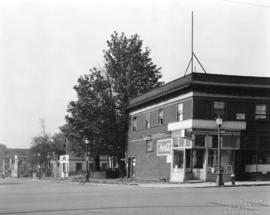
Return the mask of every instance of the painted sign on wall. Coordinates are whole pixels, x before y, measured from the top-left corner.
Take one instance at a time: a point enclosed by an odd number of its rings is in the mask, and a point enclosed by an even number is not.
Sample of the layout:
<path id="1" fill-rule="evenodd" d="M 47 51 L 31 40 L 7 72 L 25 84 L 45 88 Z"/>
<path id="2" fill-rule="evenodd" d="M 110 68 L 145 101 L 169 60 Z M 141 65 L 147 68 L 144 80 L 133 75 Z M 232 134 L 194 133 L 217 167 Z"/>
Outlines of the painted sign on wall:
<path id="1" fill-rule="evenodd" d="M 165 139 L 161 140 L 158 140 L 157 143 L 157 156 L 165 156 L 171 153 L 172 142 L 171 139 Z"/>

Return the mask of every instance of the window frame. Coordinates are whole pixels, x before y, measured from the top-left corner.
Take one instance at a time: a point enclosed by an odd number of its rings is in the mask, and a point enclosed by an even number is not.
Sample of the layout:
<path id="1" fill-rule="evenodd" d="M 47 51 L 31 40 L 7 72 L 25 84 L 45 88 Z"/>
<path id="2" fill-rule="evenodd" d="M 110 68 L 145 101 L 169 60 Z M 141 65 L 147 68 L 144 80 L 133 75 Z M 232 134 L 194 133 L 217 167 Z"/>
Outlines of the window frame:
<path id="1" fill-rule="evenodd" d="M 151 127 L 150 120 L 150 112 L 149 112 L 145 114 L 145 127 L 146 129 Z"/>
<path id="2" fill-rule="evenodd" d="M 184 109 L 183 102 L 179 102 L 181 103 L 177 103 L 177 121 L 183 121 L 184 119 Z M 181 111 L 179 111 L 179 108 L 180 104 L 182 108 L 181 107 Z"/>
<path id="3" fill-rule="evenodd" d="M 255 104 L 254 119 L 257 121 L 264 121 L 268 120 L 268 111 L 269 113 L 268 108 L 268 104 L 266 103 L 257 103 Z M 265 114 L 257 114 L 257 106 L 261 105 L 260 106 L 266 105 L 265 106 Z M 265 116 L 265 118 L 257 118 L 257 116 Z"/>
<path id="4" fill-rule="evenodd" d="M 83 170 L 83 166 L 82 162 L 76 162 L 75 169 L 77 171 L 82 171 Z M 79 168 L 76 167 L 81 167 Z"/>
<path id="5" fill-rule="evenodd" d="M 154 143 L 153 139 L 148 139 L 150 140 L 146 140 L 145 143 L 145 151 L 146 153 L 150 153 L 154 151 Z M 149 150 L 148 144 L 151 143 L 152 143 L 151 149 Z"/>
<path id="6" fill-rule="evenodd" d="M 159 109 L 158 112 L 158 125 L 163 125 L 164 123 L 164 110 L 163 109 Z M 159 116 L 161 116 L 160 112 L 161 114 L 162 112 L 162 117 Z"/>
<path id="7" fill-rule="evenodd" d="M 132 116 L 132 132 L 133 132 L 137 131 L 137 116 Z"/>
<path id="8" fill-rule="evenodd" d="M 214 100 L 212 104 L 213 105 L 212 108 L 213 118 L 217 119 L 215 118 L 220 117 L 224 119 L 225 118 L 226 108 L 226 103 L 227 102 L 223 101 Z M 223 112 L 224 113 L 220 114 L 216 112 L 218 110 L 219 111 L 223 109 L 220 109 L 215 108 L 215 103 L 222 103 L 224 104 L 223 111 Z"/>

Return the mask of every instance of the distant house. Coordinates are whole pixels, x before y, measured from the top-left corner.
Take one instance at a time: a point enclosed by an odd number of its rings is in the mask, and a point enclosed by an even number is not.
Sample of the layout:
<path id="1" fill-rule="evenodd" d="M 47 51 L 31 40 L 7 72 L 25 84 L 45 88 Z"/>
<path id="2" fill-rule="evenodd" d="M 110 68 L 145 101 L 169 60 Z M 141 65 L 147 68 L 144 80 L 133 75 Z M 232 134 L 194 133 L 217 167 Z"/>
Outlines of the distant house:
<path id="1" fill-rule="evenodd" d="M 221 116 L 223 120 L 221 127 L 221 144 L 222 169 L 224 180 L 228 180 L 233 172 L 238 179 L 257 179 L 270 178 L 270 78 L 211 74 L 192 73 L 188 75 L 173 81 L 131 100 L 128 109 L 130 120 L 130 125 L 128 133 L 128 147 L 127 151 L 128 161 L 128 177 L 133 177 L 139 179 L 159 180 L 167 179 L 173 182 L 183 182 L 187 180 L 197 179 L 205 181 L 216 181 L 216 174 L 218 158 L 217 142 L 218 144 L 216 117 Z"/>

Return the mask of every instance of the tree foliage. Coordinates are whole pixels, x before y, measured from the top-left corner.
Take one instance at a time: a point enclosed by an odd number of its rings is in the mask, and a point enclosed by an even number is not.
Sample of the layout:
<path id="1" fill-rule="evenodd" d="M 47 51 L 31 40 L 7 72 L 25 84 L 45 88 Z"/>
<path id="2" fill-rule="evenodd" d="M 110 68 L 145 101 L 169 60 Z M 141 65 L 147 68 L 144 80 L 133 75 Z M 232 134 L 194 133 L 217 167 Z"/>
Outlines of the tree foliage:
<path id="1" fill-rule="evenodd" d="M 152 61 L 150 57 L 150 48 L 143 49 L 143 42 L 137 34 L 131 36 L 130 38 L 126 37 L 124 33 L 119 34 L 115 32 L 111 35 L 111 39 L 107 41 L 108 49 L 104 51 L 104 67 L 101 69 L 94 68 L 90 69 L 90 73 L 82 76 L 78 79 L 78 83 L 74 86 L 78 99 L 69 103 L 66 118 L 66 124 L 60 128 L 70 141 L 72 150 L 79 155 L 84 154 L 85 148 L 84 140 L 87 139 L 90 141 L 90 152 L 92 156 L 102 154 L 106 154 L 118 157 L 119 159 L 124 156 L 125 148 L 125 144 L 127 140 L 128 117 L 126 110 L 129 100 L 163 84 L 159 80 L 161 77 L 160 69 Z"/>
<path id="2" fill-rule="evenodd" d="M 50 159 L 56 159 L 60 155 L 65 154 L 65 150 L 64 148 L 65 142 L 65 138 L 63 134 L 61 133 L 55 133 L 55 134 L 51 136 L 45 132 L 41 135 L 40 135 L 33 137 L 31 144 L 30 153 L 30 162 L 33 164 L 38 164 L 42 165 L 49 161 L 47 160 Z"/>

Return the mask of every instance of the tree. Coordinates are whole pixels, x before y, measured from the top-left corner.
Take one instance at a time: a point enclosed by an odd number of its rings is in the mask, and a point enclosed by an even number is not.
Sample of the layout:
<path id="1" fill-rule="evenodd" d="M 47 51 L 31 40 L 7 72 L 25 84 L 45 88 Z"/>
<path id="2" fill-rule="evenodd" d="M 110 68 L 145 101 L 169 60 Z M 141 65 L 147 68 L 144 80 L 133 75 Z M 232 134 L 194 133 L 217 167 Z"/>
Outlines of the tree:
<path id="1" fill-rule="evenodd" d="M 65 136 L 72 142 L 71 147 L 78 155 L 83 155 L 85 150 L 84 140 L 87 139 L 90 141 L 90 151 L 92 156 L 96 156 L 100 154 L 106 154 L 115 156 L 119 159 L 124 157 L 126 139 L 128 124 L 128 116 L 125 111 L 127 107 L 130 98 L 138 96 L 155 87 L 162 85 L 159 80 L 161 77 L 160 69 L 152 61 L 150 57 L 150 48 L 143 49 L 143 43 L 139 36 L 136 34 L 127 39 L 123 32 L 120 36 L 115 32 L 111 36 L 111 40 L 107 41 L 108 49 L 104 51 L 104 68 L 100 69 L 94 68 L 90 70 L 90 74 L 83 75 L 78 79 L 78 83 L 74 88 L 77 93 L 78 100 L 69 102 L 66 118 L 66 124 L 60 128 Z"/>

